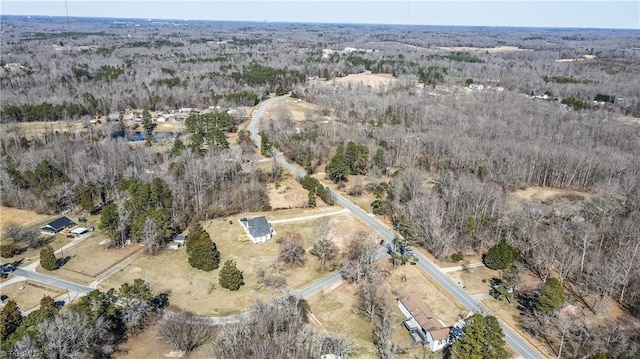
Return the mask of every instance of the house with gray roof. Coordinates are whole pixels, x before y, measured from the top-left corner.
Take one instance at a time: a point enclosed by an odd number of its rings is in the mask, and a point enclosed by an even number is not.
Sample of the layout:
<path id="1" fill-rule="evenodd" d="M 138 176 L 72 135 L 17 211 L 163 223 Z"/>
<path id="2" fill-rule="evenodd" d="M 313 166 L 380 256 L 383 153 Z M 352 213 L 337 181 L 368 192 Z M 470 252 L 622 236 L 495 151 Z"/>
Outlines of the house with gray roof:
<path id="1" fill-rule="evenodd" d="M 72 220 L 65 216 L 64 216 L 55 220 L 40 228 L 42 233 L 49 234 L 55 234 L 61 231 L 66 228 L 75 226 L 75 224 Z"/>
<path id="2" fill-rule="evenodd" d="M 259 217 L 251 218 L 241 218 L 240 223 L 244 229 L 250 239 L 254 243 L 264 243 L 270 240 L 276 233 L 271 225 L 264 216 Z"/>

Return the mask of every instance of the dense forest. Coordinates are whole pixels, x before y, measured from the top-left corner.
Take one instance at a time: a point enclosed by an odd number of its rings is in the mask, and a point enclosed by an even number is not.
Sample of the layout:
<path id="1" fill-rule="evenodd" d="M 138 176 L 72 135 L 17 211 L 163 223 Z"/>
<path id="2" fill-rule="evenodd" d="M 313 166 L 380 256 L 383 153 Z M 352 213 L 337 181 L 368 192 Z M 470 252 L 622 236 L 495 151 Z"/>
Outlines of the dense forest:
<path id="1" fill-rule="evenodd" d="M 0 63 L 1 151 L 0 187 L 2 205 L 49 213 L 72 211 L 101 214 L 101 228 L 118 248 L 130 241 L 144 243 L 148 255 L 158 254 L 172 236 L 197 221 L 240 213 L 271 210 L 266 185 L 281 178 L 283 169 L 274 161 L 269 172 L 256 168 L 257 155 L 246 131 L 238 130 L 245 118 L 214 109 L 256 105 L 265 97 L 284 95 L 316 105 L 300 119 L 285 109 L 276 109 L 262 126 L 262 155 L 272 156 L 275 148 L 310 174 L 300 180 L 313 208 L 319 200 L 332 205 L 332 189 L 356 198 L 370 193 L 373 213 L 390 222 L 404 244 L 423 247 L 439 260 L 448 261 L 460 253 L 486 254 L 486 266 L 504 271 L 503 278 L 515 289 L 522 271 L 531 271 L 544 285 L 538 291 L 516 295 L 523 307 L 519 321 L 526 330 L 543 339 L 554 349 L 565 344 L 561 357 L 632 358 L 640 354 L 640 107 L 640 41 L 634 31 L 613 30 L 465 28 L 401 26 L 184 22 L 161 24 L 139 20 L 31 19 L 3 16 Z M 259 304 L 247 325 L 230 325 L 216 331 L 203 331 L 203 342 L 215 338 L 217 356 L 250 357 L 253 352 L 312 358 L 331 349 L 346 355 L 352 352 L 348 340 L 311 330 L 293 298 L 270 306 Z M 80 323 L 91 331 L 118 329 L 113 336 L 94 341 L 74 353 L 108 356 L 130 330 L 112 314 L 104 319 L 92 309 L 96 300 L 109 307 L 118 299 L 115 292 L 90 295 L 65 315 L 46 307 L 36 323 L 27 317 L 12 331 L 35 330 L 33 337 L 3 336 L 4 346 L 48 348 L 46 333 L 56 326 Z M 119 141 L 115 134 L 124 130 L 124 121 L 89 122 L 112 113 L 144 109 L 169 113 L 185 107 L 215 110 L 186 117 L 185 132 L 174 138 L 135 144 Z M 559 304 L 544 296 L 565 287 L 596 316 L 607 298 L 613 298 L 626 312 L 604 321 L 564 320 L 554 311 Z M 565 190 L 574 194 L 544 202 L 513 203 L 513 192 L 534 186 Z M 393 81 L 384 88 L 360 84 L 336 85 L 341 78 L 360 73 L 389 74 Z M 237 342 L 239 333 L 253 339 L 264 328 L 279 325 L 286 329 L 268 334 L 278 344 L 266 349 Z M 53 122 L 65 125 L 34 136 L 26 130 L 30 122 Z M 191 319 L 178 321 L 182 327 L 203 324 Z M 389 346 L 379 357 L 395 357 Z M 287 315 L 283 322 L 271 323 L 277 315 Z M 98 328 L 98 319 L 107 321 L 104 328 Z M 27 243 L 16 239 L 12 248 Z M 502 45 L 511 51 L 492 51 Z"/>

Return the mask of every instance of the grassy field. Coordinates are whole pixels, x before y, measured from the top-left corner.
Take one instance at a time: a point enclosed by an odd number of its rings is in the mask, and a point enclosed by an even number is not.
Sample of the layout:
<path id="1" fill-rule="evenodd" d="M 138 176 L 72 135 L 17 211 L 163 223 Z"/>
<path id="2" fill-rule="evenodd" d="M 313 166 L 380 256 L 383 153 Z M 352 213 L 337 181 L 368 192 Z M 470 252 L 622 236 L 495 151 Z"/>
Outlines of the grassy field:
<path id="1" fill-rule="evenodd" d="M 3 228 L 6 224 L 12 222 L 24 226 L 35 227 L 39 227 L 58 217 L 59 216 L 53 215 L 39 214 L 33 211 L 24 210 L 5 206 L 0 206 L 0 228 Z"/>
<path id="2" fill-rule="evenodd" d="M 277 182 L 267 184 L 268 194 L 271 206 L 274 210 L 296 208 L 307 208 L 308 204 L 308 193 L 291 173 L 287 172 L 284 172 L 283 179 Z M 326 207 L 327 205 L 319 199 L 316 206 L 321 207 Z"/>
<path id="3" fill-rule="evenodd" d="M 477 294 L 481 293 L 488 294 L 489 292 L 492 278 L 500 278 L 501 272 L 496 270 L 492 270 L 483 266 L 481 266 L 448 273 L 449 276 L 456 282 L 465 287 L 467 292 L 471 294 Z"/>
<path id="4" fill-rule="evenodd" d="M 275 272 L 274 264 L 278 254 L 278 245 L 274 240 L 288 232 L 301 233 L 306 248 L 311 248 L 311 235 L 319 220 L 313 220 L 273 225 L 278 232 L 272 241 L 264 244 L 252 244 L 238 222 L 241 217 L 252 217 L 259 214 L 244 214 L 216 220 L 203 224 L 204 229 L 208 231 L 221 253 L 221 265 L 228 259 L 235 260 L 238 267 L 243 272 L 245 285 L 238 291 L 232 292 L 220 287 L 218 283 L 219 269 L 209 272 L 200 271 L 189 266 L 185 248 L 174 251 L 167 251 L 159 255 L 151 257 L 146 256 L 136 259 L 129 265 L 101 284 L 101 289 L 118 288 L 124 282 L 132 282 L 136 277 L 151 281 L 154 291 L 170 291 L 170 303 L 175 307 L 201 315 L 227 315 L 243 311 L 251 307 L 257 299 L 268 300 L 277 294 L 262 286 L 257 273 L 262 270 L 269 274 Z M 299 288 L 315 281 L 325 274 L 317 273 L 318 262 L 316 258 L 307 253 L 307 264 L 301 268 L 280 267 L 290 288 Z M 354 221 L 348 214 L 329 217 L 337 243 L 343 243 L 345 238 L 355 229 Z M 318 211 L 287 210 L 275 212 L 279 214 L 278 218 L 288 218 L 317 213 Z M 272 219 L 271 213 L 267 213 L 267 218 Z"/>
<path id="5" fill-rule="evenodd" d="M 107 239 L 104 235 L 98 232 L 90 233 L 89 238 L 57 255 L 58 258 L 65 257 L 70 257 L 70 260 L 62 267 L 54 271 L 49 272 L 38 266 L 37 271 L 67 280 L 85 284 L 90 284 L 98 276 L 113 266 L 142 249 L 139 244 L 133 244 L 121 249 L 107 249 L 101 243 Z"/>
<path id="6" fill-rule="evenodd" d="M 64 291 L 58 288 L 28 281 L 24 281 L 22 282 L 14 283 L 0 290 L 0 293 L 15 301 L 21 310 L 25 311 L 38 306 L 42 297 L 47 295 L 55 299 L 57 297 L 64 293 Z M 24 288 L 21 290 L 18 288 Z"/>

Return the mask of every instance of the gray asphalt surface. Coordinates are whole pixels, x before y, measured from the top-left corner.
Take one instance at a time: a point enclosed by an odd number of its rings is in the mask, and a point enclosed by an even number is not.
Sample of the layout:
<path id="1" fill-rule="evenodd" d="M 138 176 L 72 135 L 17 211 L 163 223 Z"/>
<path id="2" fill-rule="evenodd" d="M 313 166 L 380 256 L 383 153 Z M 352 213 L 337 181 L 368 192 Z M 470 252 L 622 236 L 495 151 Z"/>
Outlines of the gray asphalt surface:
<path id="1" fill-rule="evenodd" d="M 487 314 L 486 310 L 462 288 L 419 252 L 414 250 L 414 254 L 418 259 L 418 266 L 422 269 L 451 294 L 470 311 L 477 313 Z M 348 210 L 378 233 L 388 242 L 393 240 L 395 234 L 385 226 L 356 205 L 338 193 L 333 192 L 334 201 Z M 501 326 L 505 334 L 505 340 L 522 358 L 531 359 L 543 358 L 539 353 L 510 328 L 500 321 Z M 252 141 L 259 147 L 261 142 L 258 133 L 259 123 L 267 108 L 275 102 L 282 100 L 285 96 L 281 96 L 263 102 L 253 117 L 250 128 Z M 341 280 L 338 272 L 298 292 L 303 297 L 313 294 L 325 286 Z M 274 149 L 274 157 L 277 162 L 294 173 L 299 177 L 305 176 L 307 172 L 288 161 L 281 153 Z M 386 248 L 381 248 L 378 252 L 379 257 L 386 253 Z"/>
<path id="2" fill-rule="evenodd" d="M 32 271 L 28 271 L 20 268 L 16 268 L 13 274 L 17 276 L 21 276 L 32 280 L 41 283 L 57 287 L 84 294 L 91 292 L 93 288 L 79 284 L 60 279 Z"/>

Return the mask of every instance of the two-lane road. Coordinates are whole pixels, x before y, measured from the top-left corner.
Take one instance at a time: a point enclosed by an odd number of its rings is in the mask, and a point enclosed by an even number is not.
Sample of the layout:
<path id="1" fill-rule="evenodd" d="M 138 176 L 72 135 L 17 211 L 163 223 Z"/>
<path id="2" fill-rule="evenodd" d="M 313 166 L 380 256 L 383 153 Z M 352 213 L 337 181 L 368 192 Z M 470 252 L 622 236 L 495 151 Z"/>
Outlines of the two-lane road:
<path id="1" fill-rule="evenodd" d="M 418 251 L 413 251 L 418 260 L 418 265 L 441 286 L 470 311 L 477 313 L 487 314 L 483 307 L 463 289 Z M 338 193 L 332 192 L 334 201 L 345 208 L 379 234 L 388 242 L 393 240 L 395 234 L 375 218 L 371 216 L 362 209 Z M 543 358 L 536 350 L 501 321 L 501 325 L 505 334 L 505 340 L 522 358 L 531 359 Z M 287 97 L 281 96 L 264 101 L 253 116 L 250 128 L 252 141 L 259 147 L 261 142 L 258 133 L 259 123 L 265 112 L 272 104 Z M 283 155 L 274 149 L 274 157 L 276 161 L 300 177 L 306 176 L 306 172 L 286 159 Z M 309 290 L 304 289 L 298 293 L 304 298 L 303 292 L 307 293 L 313 290 L 317 291 L 324 286 L 340 280 L 340 274 L 336 273 L 309 287 Z M 382 247 L 377 254 L 384 255 L 387 251 Z"/>
<path id="2" fill-rule="evenodd" d="M 40 273 L 19 268 L 16 268 L 13 274 L 17 276 L 21 276 L 34 281 L 45 284 L 65 289 L 83 294 L 86 294 L 92 291 L 94 288 L 71 282 L 54 277 L 46 275 Z"/>

